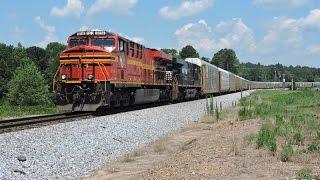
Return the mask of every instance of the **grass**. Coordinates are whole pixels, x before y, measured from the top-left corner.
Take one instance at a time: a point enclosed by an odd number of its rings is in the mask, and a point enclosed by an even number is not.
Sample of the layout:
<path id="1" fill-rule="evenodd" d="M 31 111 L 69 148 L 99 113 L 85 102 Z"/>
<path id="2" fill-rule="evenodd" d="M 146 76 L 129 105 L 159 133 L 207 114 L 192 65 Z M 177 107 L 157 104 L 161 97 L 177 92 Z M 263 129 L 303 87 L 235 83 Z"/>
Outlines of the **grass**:
<path id="1" fill-rule="evenodd" d="M 313 179 L 312 172 L 310 169 L 305 168 L 300 170 L 296 173 L 296 179 L 299 180 L 309 180 Z"/>
<path id="2" fill-rule="evenodd" d="M 33 115 L 50 114 L 59 113 L 59 111 L 54 105 L 40 106 L 13 106 L 9 104 L 9 103 L 5 101 L 1 101 L 0 104 L 0 120 L 3 119 L 10 117 L 19 117 Z"/>
<path id="3" fill-rule="evenodd" d="M 271 152 L 275 153 L 277 149 L 277 145 L 276 141 L 275 130 L 271 123 L 266 123 L 264 124 L 263 124 L 258 134 L 258 136 L 256 142 L 257 146 L 259 147 L 263 147 L 263 146 L 268 148 Z"/>
<path id="4" fill-rule="evenodd" d="M 154 152 L 159 153 L 159 154 L 164 152 L 165 150 L 166 152 L 166 147 L 164 142 L 160 140 L 161 141 L 156 141 L 153 146 L 153 148 Z"/>
<path id="5" fill-rule="evenodd" d="M 292 156 L 294 152 L 291 142 L 287 142 L 287 143 L 283 148 L 280 153 L 280 158 L 282 162 L 286 162 L 289 161 Z"/>
<path id="6" fill-rule="evenodd" d="M 217 102 L 214 102 L 214 98 L 212 97 L 210 97 L 206 99 L 206 110 L 207 116 L 209 116 L 213 117 L 217 120 L 219 120 L 221 117 L 221 113 L 223 109 L 222 104 L 221 102 L 220 105 L 220 109 L 219 111 L 219 107 Z"/>
<path id="7" fill-rule="evenodd" d="M 181 151 L 184 151 L 189 149 L 190 145 L 197 141 L 197 139 L 192 139 L 187 141 L 183 143 L 182 143 L 180 147 Z"/>
<path id="8" fill-rule="evenodd" d="M 320 153 L 320 92 L 310 89 L 299 89 L 295 91 L 275 90 L 267 90 L 257 91 L 250 96 L 242 99 L 240 102 L 240 107 L 238 113 L 239 120 L 245 120 L 255 118 L 262 119 L 262 125 L 257 135 L 251 135 L 245 138 L 245 141 L 255 141 L 258 148 L 265 148 L 269 150 L 274 154 L 278 154 L 281 161 L 289 161 L 297 149 L 307 153 Z"/>
<path id="9" fill-rule="evenodd" d="M 135 159 L 128 154 L 127 154 L 123 157 L 122 162 L 127 163 L 133 162 L 134 160 Z"/>
<path id="10" fill-rule="evenodd" d="M 249 145 L 250 144 L 252 144 L 255 140 L 256 142 L 257 135 L 253 133 L 249 133 L 251 134 L 246 135 L 244 141 L 245 143 Z"/>

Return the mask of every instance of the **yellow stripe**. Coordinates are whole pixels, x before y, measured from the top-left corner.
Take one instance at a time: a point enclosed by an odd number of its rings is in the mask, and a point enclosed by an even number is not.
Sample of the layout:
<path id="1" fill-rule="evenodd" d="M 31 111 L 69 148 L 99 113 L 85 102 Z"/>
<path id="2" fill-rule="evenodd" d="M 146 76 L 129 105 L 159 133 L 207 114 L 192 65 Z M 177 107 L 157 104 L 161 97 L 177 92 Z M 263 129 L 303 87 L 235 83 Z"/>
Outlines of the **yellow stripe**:
<path id="1" fill-rule="evenodd" d="M 59 57 L 62 58 L 78 58 L 82 57 L 80 58 L 91 57 L 109 57 L 116 58 L 116 56 L 102 55 L 72 55 L 66 56 L 62 55 L 62 56 Z"/>
<path id="2" fill-rule="evenodd" d="M 114 60 L 106 59 L 107 60 L 100 59 L 98 60 L 82 60 L 83 63 L 90 63 L 97 62 L 101 63 L 106 62 L 114 62 Z M 60 63 L 63 64 L 69 64 L 71 62 L 78 62 L 78 60 L 60 60 Z"/>
<path id="3" fill-rule="evenodd" d="M 132 82 L 125 81 L 121 82 L 123 81 L 110 81 L 111 84 L 133 84 L 146 85 L 144 84 L 151 85 L 172 85 L 168 83 L 148 83 L 142 82 L 132 81 L 134 82 L 130 81 Z"/>
<path id="4" fill-rule="evenodd" d="M 147 83 L 135 81 L 131 82 L 133 81 L 130 82 L 126 81 L 121 82 L 123 81 L 110 81 L 111 84 L 130 84 L 145 85 L 170 85 L 172 84 L 164 83 Z M 77 81 L 73 80 L 73 81 L 66 80 L 62 80 L 61 82 L 69 84 L 78 84 L 84 82 L 82 81 Z M 103 81 L 93 81 L 96 83 L 101 82 L 105 82 Z M 88 82 L 94 82 L 92 81 L 86 81 Z M 87 80 L 83 80 L 85 81 Z"/>
<path id="5" fill-rule="evenodd" d="M 129 65 L 133 65 L 138 66 L 144 69 L 149 70 L 154 70 L 154 67 L 153 66 L 148 64 L 144 64 L 140 61 L 131 59 L 129 59 L 127 63 Z"/>
<path id="6" fill-rule="evenodd" d="M 67 83 L 81 83 L 81 81 L 72 81 L 66 80 L 62 80 L 62 82 Z"/>
<path id="7" fill-rule="evenodd" d="M 153 70 L 151 71 L 155 70 L 154 66 L 149 64 L 144 64 L 140 61 L 138 60 L 128 59 L 127 64 L 130 65 L 138 66 L 144 69 L 149 70 Z M 101 63 L 106 62 L 118 62 L 118 57 L 114 57 L 115 59 L 116 60 L 104 59 L 95 60 L 89 59 L 91 60 L 87 60 L 84 58 L 83 57 L 81 61 L 84 63 L 90 63 L 97 62 L 97 61 Z M 75 63 L 73 62 L 77 62 L 80 60 L 60 60 L 60 63 L 63 64 L 68 64 L 72 62 Z M 61 57 L 63 57 L 62 55 Z"/>

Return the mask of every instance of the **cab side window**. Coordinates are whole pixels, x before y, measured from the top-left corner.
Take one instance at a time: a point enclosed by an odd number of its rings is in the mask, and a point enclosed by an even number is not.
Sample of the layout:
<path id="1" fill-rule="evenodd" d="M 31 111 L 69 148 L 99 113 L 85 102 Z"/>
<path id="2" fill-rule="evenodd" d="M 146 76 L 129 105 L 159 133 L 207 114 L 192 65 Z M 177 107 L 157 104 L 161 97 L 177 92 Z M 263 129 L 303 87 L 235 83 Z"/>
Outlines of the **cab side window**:
<path id="1" fill-rule="evenodd" d="M 130 42 L 130 48 L 131 56 L 134 57 L 134 43 L 132 42 Z"/>
<path id="2" fill-rule="evenodd" d="M 128 57 L 130 52 L 129 46 L 129 42 L 126 42 L 125 44 L 127 55 Z"/>
<path id="3" fill-rule="evenodd" d="M 140 49 L 140 59 L 142 59 L 143 50 L 143 46 L 141 44 Z"/>
<path id="4" fill-rule="evenodd" d="M 125 52 L 125 42 L 123 40 L 119 40 L 119 51 L 123 52 L 124 50 Z"/>
<path id="5" fill-rule="evenodd" d="M 134 57 L 138 58 L 139 57 L 140 45 L 136 44 L 136 55 L 135 53 L 136 56 Z"/>

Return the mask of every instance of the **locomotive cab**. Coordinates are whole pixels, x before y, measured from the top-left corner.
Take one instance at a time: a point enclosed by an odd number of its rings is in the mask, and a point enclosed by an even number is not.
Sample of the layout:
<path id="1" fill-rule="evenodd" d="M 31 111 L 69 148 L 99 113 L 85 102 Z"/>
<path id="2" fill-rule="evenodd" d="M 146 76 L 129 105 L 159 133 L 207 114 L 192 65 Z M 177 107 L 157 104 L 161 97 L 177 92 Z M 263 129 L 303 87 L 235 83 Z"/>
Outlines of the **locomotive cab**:
<path id="1" fill-rule="evenodd" d="M 62 110 L 83 111 L 93 111 L 99 107 L 108 104 L 107 94 L 110 92 L 110 87 L 109 82 L 112 77 L 112 67 L 117 59 L 116 52 L 118 51 L 117 44 L 117 37 L 113 34 L 102 31 L 97 31 L 95 32 L 89 31 L 87 32 L 79 32 L 69 37 L 67 49 L 60 54 L 60 61 L 58 70 L 55 76 L 53 86 L 54 88 L 55 102 Z"/>

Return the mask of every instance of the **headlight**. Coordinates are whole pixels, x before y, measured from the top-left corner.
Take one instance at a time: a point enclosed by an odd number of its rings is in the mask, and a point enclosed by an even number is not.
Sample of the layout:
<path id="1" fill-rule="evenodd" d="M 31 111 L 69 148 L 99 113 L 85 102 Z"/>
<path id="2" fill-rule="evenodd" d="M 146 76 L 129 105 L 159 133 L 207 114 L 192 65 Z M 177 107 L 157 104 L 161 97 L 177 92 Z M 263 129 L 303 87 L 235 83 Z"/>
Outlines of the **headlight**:
<path id="1" fill-rule="evenodd" d="M 66 80 L 67 78 L 67 76 L 66 75 L 62 75 L 61 78 L 62 80 Z"/>
<path id="2" fill-rule="evenodd" d="M 88 76 L 88 80 L 93 80 L 94 79 L 94 75 L 90 74 Z"/>

